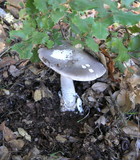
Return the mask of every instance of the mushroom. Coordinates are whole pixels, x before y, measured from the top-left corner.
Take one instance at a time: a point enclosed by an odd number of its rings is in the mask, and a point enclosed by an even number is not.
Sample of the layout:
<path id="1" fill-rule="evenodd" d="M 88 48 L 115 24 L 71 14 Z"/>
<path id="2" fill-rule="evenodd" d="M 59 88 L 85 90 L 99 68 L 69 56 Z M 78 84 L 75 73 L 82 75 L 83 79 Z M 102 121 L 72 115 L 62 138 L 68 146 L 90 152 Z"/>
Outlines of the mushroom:
<path id="1" fill-rule="evenodd" d="M 61 99 L 61 110 L 62 112 L 69 111 L 75 111 L 77 108 L 80 113 L 84 112 L 83 111 L 82 104 L 82 101 L 76 92 L 75 89 L 74 85 L 73 80 L 80 81 L 91 81 L 96 79 L 100 77 L 105 74 L 106 70 L 106 68 L 99 62 L 95 59 L 89 54 L 80 49 L 75 48 L 68 43 L 65 43 L 61 45 L 53 48 L 53 49 L 42 48 L 38 49 L 39 57 L 44 64 L 52 69 L 61 75 L 61 94 L 62 92 Z"/>

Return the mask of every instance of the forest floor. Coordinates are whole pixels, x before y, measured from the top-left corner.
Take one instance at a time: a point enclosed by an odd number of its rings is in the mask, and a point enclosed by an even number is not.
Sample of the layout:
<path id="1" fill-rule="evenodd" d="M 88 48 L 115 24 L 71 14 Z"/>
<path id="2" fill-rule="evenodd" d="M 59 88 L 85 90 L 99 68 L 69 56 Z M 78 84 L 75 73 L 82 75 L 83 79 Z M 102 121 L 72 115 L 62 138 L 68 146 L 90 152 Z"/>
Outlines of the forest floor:
<path id="1" fill-rule="evenodd" d="M 17 53 L 11 52 L 7 50 L 6 41 L 1 41 L 0 44 L 1 59 L 0 64 L 0 160 L 140 160 L 140 129 L 139 125 L 140 121 L 139 117 L 140 99 L 140 75 L 138 74 L 139 66 L 133 66 L 135 73 L 127 71 L 123 74 L 118 71 L 114 71 L 114 79 L 104 76 L 96 81 L 88 82 L 75 82 L 76 91 L 82 99 L 83 103 L 84 112 L 83 116 L 75 112 L 60 112 L 60 98 L 57 93 L 61 90 L 60 83 L 60 76 L 56 73 L 42 64 L 43 63 L 32 63 L 28 60 L 19 60 Z M 8 36 L 8 26 L 4 23 L 0 25 L 1 34 L 0 39 L 3 40 Z M 1 7 L 3 7 L 3 1 L 0 1 Z"/>

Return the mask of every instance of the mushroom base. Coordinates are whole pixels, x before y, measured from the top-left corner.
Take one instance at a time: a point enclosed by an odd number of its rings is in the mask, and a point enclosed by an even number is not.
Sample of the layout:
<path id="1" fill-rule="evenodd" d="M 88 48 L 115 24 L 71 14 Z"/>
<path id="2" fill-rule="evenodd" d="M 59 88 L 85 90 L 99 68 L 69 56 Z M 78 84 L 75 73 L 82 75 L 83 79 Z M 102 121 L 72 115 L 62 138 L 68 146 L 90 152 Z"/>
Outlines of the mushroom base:
<path id="1" fill-rule="evenodd" d="M 61 108 L 62 106 L 61 110 L 62 112 L 69 111 L 75 111 L 77 108 L 79 112 L 83 112 L 82 106 L 82 102 L 81 100 L 75 91 L 75 89 L 74 84 L 72 79 L 62 76 L 61 77 L 61 90 L 62 94 L 61 99 Z"/>

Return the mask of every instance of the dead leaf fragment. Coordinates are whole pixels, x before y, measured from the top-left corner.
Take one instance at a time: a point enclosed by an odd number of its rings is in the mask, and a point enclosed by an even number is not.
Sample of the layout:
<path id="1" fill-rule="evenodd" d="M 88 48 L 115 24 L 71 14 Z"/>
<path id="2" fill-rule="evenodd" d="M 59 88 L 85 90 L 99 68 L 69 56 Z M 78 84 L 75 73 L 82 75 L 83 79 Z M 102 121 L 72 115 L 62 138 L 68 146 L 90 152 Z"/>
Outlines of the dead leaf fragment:
<path id="1" fill-rule="evenodd" d="M 10 57 L 4 57 L 0 62 L 0 68 L 3 68 L 16 63 L 16 60 Z"/>
<path id="2" fill-rule="evenodd" d="M 0 146 L 0 160 L 10 160 L 10 154 L 7 148 L 8 147 L 2 146 Z"/>
<path id="3" fill-rule="evenodd" d="M 33 74 L 38 75 L 40 73 L 40 69 L 38 69 L 34 66 L 32 64 L 29 68 L 29 69 Z"/>
<path id="4" fill-rule="evenodd" d="M 18 9 L 12 6 L 8 5 L 7 6 L 7 10 L 9 10 L 12 15 L 16 18 L 19 18 L 19 15 L 18 17 L 19 13 L 19 9 Z"/>
<path id="5" fill-rule="evenodd" d="M 2 25 L 0 23 L 0 40 L 4 40 L 5 41 L 7 37 L 6 38 L 6 33 Z"/>
<path id="6" fill-rule="evenodd" d="M 95 122 L 95 124 L 102 125 L 100 124 L 105 125 L 106 123 L 106 118 L 104 116 L 100 116 Z"/>
<path id="7" fill-rule="evenodd" d="M 108 84 L 101 82 L 95 82 L 97 83 L 93 84 L 91 88 L 95 91 L 103 92 L 107 89 L 108 85 Z"/>
<path id="8" fill-rule="evenodd" d="M 61 143 L 65 143 L 67 140 L 65 137 L 65 135 L 61 135 L 59 133 L 56 137 L 56 140 Z"/>
<path id="9" fill-rule="evenodd" d="M 19 134 L 27 140 L 31 142 L 31 136 L 22 128 L 18 128 L 18 130 Z"/>
<path id="10" fill-rule="evenodd" d="M 6 46 L 4 41 L 0 41 L 0 52 L 2 52 L 5 48 Z"/>
<path id="11" fill-rule="evenodd" d="M 36 89 L 38 90 L 35 90 L 33 98 L 34 98 L 35 102 L 40 101 L 42 98 L 42 91 L 40 89 Z"/>
<path id="12" fill-rule="evenodd" d="M 4 51 L 4 49 L 5 49 L 7 45 L 6 42 L 6 37 L 7 39 L 6 34 L 2 25 L 0 23 L 0 52 Z"/>
<path id="13" fill-rule="evenodd" d="M 135 151 L 132 151 L 128 153 L 122 157 L 122 160 L 140 160 L 138 159 L 137 159 L 137 155 Z"/>
<path id="14" fill-rule="evenodd" d="M 23 158 L 19 155 L 13 155 L 12 158 L 12 160 L 23 160 Z"/>
<path id="15" fill-rule="evenodd" d="M 129 92 L 126 90 L 122 89 L 118 95 L 117 98 L 117 103 L 120 107 L 120 110 L 123 112 L 127 112 L 132 109 L 131 106 L 132 105 L 129 97 Z"/>
<path id="16" fill-rule="evenodd" d="M 46 97 L 47 98 L 51 98 L 52 99 L 53 98 L 53 94 L 52 93 L 49 89 L 49 88 L 42 84 L 43 85 L 39 88 L 41 89 L 36 89 L 33 95 L 33 97 L 35 101 L 36 102 L 41 100 L 41 99 Z"/>
<path id="17" fill-rule="evenodd" d="M 2 89 L 2 90 L 4 93 L 4 94 L 8 96 L 9 94 L 10 96 L 10 91 L 6 89 Z"/>
<path id="18" fill-rule="evenodd" d="M 5 78 L 9 78 L 7 77 L 9 76 L 7 71 L 4 71 L 3 73 L 3 77 Z"/>
<path id="19" fill-rule="evenodd" d="M 4 138 L 7 142 L 11 140 L 16 139 L 16 136 L 12 130 L 5 126 L 5 122 L 3 122 L 2 124 L 1 122 L 0 129 L 3 133 L 3 136 Z"/>
<path id="20" fill-rule="evenodd" d="M 21 9 L 20 3 L 24 3 L 26 1 L 24 0 L 7 0 L 8 4 L 17 8 Z"/>
<path id="21" fill-rule="evenodd" d="M 23 140 L 19 139 L 14 139 L 10 141 L 9 142 L 9 143 L 13 151 L 18 151 L 22 149 L 25 143 Z"/>
<path id="22" fill-rule="evenodd" d="M 13 77 L 17 77 L 21 74 L 19 69 L 17 69 L 15 65 L 11 65 L 9 68 L 9 70 L 8 70 Z"/>
<path id="23" fill-rule="evenodd" d="M 124 132 L 128 135 L 134 137 L 139 137 L 140 135 L 140 130 L 137 124 L 133 123 L 135 122 L 128 121 L 127 124 L 128 125 L 122 128 L 123 132 Z"/>
<path id="24" fill-rule="evenodd" d="M 35 147 L 29 151 L 28 155 L 24 156 L 23 160 L 26 160 L 37 159 L 35 158 L 39 159 L 37 158 L 40 153 L 40 151 Z"/>
<path id="25" fill-rule="evenodd" d="M 120 85 L 120 92 L 117 97 L 117 102 L 120 107 L 121 105 L 121 108 L 120 108 L 122 112 L 126 112 L 130 110 L 135 108 L 136 104 L 140 104 L 140 76 L 136 74 L 132 74 L 130 71 L 126 71 L 125 74 L 125 78 L 122 79 Z"/>

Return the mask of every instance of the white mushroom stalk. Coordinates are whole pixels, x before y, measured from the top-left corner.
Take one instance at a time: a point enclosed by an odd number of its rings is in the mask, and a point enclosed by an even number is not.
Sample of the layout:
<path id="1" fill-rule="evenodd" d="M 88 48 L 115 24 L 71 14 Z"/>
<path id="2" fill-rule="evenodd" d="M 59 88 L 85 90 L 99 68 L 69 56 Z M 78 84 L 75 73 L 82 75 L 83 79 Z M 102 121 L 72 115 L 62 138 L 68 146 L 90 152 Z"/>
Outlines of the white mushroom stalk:
<path id="1" fill-rule="evenodd" d="M 62 108 L 61 109 L 62 112 L 69 111 L 75 111 L 76 109 L 76 107 L 81 114 L 83 111 L 82 106 L 82 102 L 78 95 L 77 94 L 75 90 L 74 84 L 72 79 L 62 76 L 61 77 L 61 93 L 62 91 L 61 104 Z"/>

